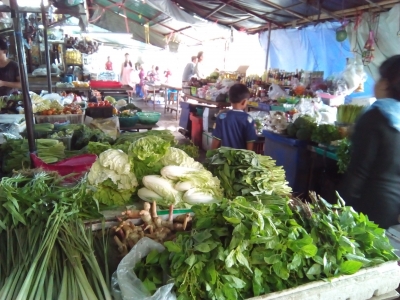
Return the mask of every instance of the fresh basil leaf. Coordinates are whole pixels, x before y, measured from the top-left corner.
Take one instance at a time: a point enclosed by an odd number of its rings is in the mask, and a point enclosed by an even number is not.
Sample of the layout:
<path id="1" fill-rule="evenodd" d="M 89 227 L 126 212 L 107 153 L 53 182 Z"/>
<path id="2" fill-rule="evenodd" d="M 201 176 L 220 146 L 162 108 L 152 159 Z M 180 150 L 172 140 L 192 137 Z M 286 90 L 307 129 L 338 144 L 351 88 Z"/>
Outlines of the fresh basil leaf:
<path id="1" fill-rule="evenodd" d="M 197 260 L 195 255 L 192 253 L 185 261 L 186 264 L 190 266 L 188 267 L 192 267 L 195 264 L 196 260 Z"/>
<path id="2" fill-rule="evenodd" d="M 231 275 L 222 275 L 222 278 L 233 287 L 237 289 L 241 289 L 245 287 L 246 286 L 246 282 L 235 276 Z"/>
<path id="3" fill-rule="evenodd" d="M 350 260 L 346 261 L 345 261 L 340 264 L 340 271 L 342 274 L 351 275 L 355 273 L 360 270 L 360 269 L 363 265 L 363 263 L 358 261 Z"/>
<path id="4" fill-rule="evenodd" d="M 143 281 L 143 285 L 145 286 L 146 290 L 147 290 L 151 293 L 152 293 L 157 290 L 157 288 L 155 284 L 147 278 Z"/>
<path id="5" fill-rule="evenodd" d="M 238 298 L 238 294 L 236 290 L 236 287 L 231 287 L 231 284 L 225 283 L 222 289 L 225 296 L 227 300 L 237 300 Z"/>
<path id="6" fill-rule="evenodd" d="M 320 264 L 314 263 L 308 270 L 306 274 L 307 275 L 314 275 L 319 276 L 321 273 L 322 269 Z"/>
<path id="7" fill-rule="evenodd" d="M 212 235 L 209 230 L 205 230 L 198 232 L 193 235 L 192 235 L 195 240 L 199 243 L 200 243 L 212 237 Z"/>
<path id="8" fill-rule="evenodd" d="M 160 254 L 157 250 L 153 250 L 151 251 L 150 251 L 146 257 L 146 264 L 153 264 L 157 263 L 159 258 Z"/>
<path id="9" fill-rule="evenodd" d="M 282 262 L 281 263 L 280 261 L 273 264 L 273 269 L 276 275 L 284 280 L 287 280 L 289 277 L 289 273 L 288 269 L 284 266 Z"/>
<path id="10" fill-rule="evenodd" d="M 207 253 L 211 251 L 217 247 L 217 244 L 213 242 L 205 242 L 195 245 L 194 249 L 200 252 Z"/>
<path id="11" fill-rule="evenodd" d="M 250 273 L 253 273 L 252 269 L 250 267 L 249 263 L 247 259 L 241 252 L 237 251 L 236 252 L 236 259 L 240 265 L 242 265 L 248 269 Z"/>
<path id="12" fill-rule="evenodd" d="M 168 250 L 169 252 L 180 253 L 182 250 L 181 246 L 175 242 L 170 241 L 166 241 L 165 243 L 164 241 L 164 245 Z"/>
<path id="13" fill-rule="evenodd" d="M 307 258 L 312 257 L 316 255 L 318 251 L 318 249 L 315 245 L 311 244 L 307 245 L 306 245 L 301 248 L 301 251 Z"/>

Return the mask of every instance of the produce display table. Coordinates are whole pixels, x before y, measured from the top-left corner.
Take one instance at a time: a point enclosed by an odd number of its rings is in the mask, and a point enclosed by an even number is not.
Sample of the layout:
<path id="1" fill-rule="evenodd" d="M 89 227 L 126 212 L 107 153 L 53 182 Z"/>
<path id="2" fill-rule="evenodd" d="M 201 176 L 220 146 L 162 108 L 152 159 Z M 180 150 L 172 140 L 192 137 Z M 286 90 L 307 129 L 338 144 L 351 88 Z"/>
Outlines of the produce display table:
<path id="1" fill-rule="evenodd" d="M 255 110 L 264 111 L 269 112 L 271 110 L 271 106 L 269 104 L 257 102 L 250 101 L 247 106 L 248 110 L 248 111 Z"/>
<path id="2" fill-rule="evenodd" d="M 165 113 L 169 111 L 173 112 L 174 110 L 176 113 L 176 120 L 178 120 L 178 115 L 180 110 L 179 105 L 181 99 L 181 95 L 182 87 L 178 87 L 166 84 L 161 84 L 161 88 L 166 90 L 164 95 L 165 99 L 165 103 L 164 112 Z M 172 95 L 172 101 L 170 95 L 168 92 L 170 90 L 174 90 L 177 92 L 171 92 L 171 93 L 175 93 L 177 94 L 176 105 L 175 103 L 175 99 L 173 94 Z"/>
<path id="3" fill-rule="evenodd" d="M 336 191 L 340 183 L 343 178 L 343 174 L 338 174 L 337 157 L 334 152 L 323 149 L 320 147 L 308 145 L 308 150 L 310 154 L 310 172 L 309 176 L 308 189 L 314 191 L 326 200 L 332 204 L 336 203 Z"/>
<path id="4" fill-rule="evenodd" d="M 232 105 L 228 102 L 218 102 L 210 100 L 208 100 L 201 98 L 196 97 L 189 94 L 185 94 L 185 98 L 188 99 L 196 100 L 199 104 L 203 104 L 212 105 L 214 106 L 223 108 L 224 107 L 229 107 Z M 190 104 L 196 105 L 198 105 L 194 103 L 192 103 Z"/>
<path id="5" fill-rule="evenodd" d="M 159 127 L 159 126 L 155 124 L 155 125 L 137 124 L 131 127 L 121 127 L 120 129 L 121 133 L 124 132 L 139 132 L 141 130 L 151 130 Z"/>
<path id="6" fill-rule="evenodd" d="M 286 173 L 286 178 L 290 186 L 295 194 L 300 194 L 307 195 L 308 193 L 309 172 L 311 163 L 310 164 L 311 156 L 307 148 L 309 142 L 302 141 L 264 130 L 263 135 L 265 138 L 264 155 L 272 157 L 272 159 L 276 160 L 276 164 L 283 167 Z"/>

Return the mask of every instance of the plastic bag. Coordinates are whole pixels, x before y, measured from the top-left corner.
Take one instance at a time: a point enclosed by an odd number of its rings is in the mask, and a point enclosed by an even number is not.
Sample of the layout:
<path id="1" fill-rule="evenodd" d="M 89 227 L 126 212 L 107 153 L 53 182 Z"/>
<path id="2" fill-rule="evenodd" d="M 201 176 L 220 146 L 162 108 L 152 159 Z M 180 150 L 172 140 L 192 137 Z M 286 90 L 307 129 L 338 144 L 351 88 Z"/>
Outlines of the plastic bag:
<path id="1" fill-rule="evenodd" d="M 276 100 L 281 97 L 288 97 L 287 93 L 283 90 L 282 89 L 279 85 L 273 83 L 270 87 L 268 93 L 269 98 L 273 100 Z"/>
<path id="2" fill-rule="evenodd" d="M 143 284 L 138 278 L 134 272 L 134 268 L 137 262 L 138 262 L 150 252 L 154 250 L 161 252 L 165 250 L 164 246 L 146 237 L 140 240 L 122 260 L 118 266 L 117 271 L 112 276 L 112 295 L 115 300 L 176 300 L 176 296 L 172 291 L 174 284 L 170 283 L 161 287 L 152 295 L 147 290 Z"/>
<path id="3" fill-rule="evenodd" d="M 115 140 L 119 135 L 119 127 L 120 127 L 119 123 L 119 119 L 118 117 L 114 117 L 102 119 L 94 119 L 88 116 L 86 116 L 85 121 L 86 124 L 93 128 L 98 128 L 113 139 Z"/>

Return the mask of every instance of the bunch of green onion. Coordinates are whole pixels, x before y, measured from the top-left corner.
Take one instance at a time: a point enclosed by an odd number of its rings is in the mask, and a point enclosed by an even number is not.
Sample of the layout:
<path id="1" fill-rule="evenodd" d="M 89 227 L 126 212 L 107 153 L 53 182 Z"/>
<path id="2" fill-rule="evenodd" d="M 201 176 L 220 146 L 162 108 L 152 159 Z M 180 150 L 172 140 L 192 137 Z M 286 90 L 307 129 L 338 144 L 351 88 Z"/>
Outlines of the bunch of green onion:
<path id="1" fill-rule="evenodd" d="M 3 178 L 0 185 L 0 251 L 2 259 L 0 261 L 0 300 L 13 299 L 20 300 L 49 299 L 100 299 L 111 300 L 107 264 L 107 260 L 103 261 L 105 265 L 102 269 L 95 256 L 93 232 L 87 229 L 82 220 L 83 217 L 97 217 L 97 205 L 93 200 L 86 197 L 86 189 L 85 180 L 72 187 L 61 186 L 61 179 L 52 174 L 43 172 L 34 172 L 30 175 L 18 174 L 10 178 Z M 103 236 L 103 257 L 107 258 L 107 242 Z"/>

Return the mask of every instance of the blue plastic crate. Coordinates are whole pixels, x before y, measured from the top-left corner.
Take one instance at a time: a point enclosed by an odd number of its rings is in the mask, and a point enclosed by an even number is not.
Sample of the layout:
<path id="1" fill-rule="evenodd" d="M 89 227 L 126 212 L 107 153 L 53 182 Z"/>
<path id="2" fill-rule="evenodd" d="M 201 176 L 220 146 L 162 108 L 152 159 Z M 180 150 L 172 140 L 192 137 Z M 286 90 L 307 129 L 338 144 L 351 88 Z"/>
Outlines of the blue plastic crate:
<path id="1" fill-rule="evenodd" d="M 311 161 L 311 153 L 307 150 L 308 142 L 290 138 L 267 131 L 263 131 L 263 135 L 265 138 L 264 151 L 264 155 L 272 157 L 272 159 L 276 160 L 276 164 L 283 167 L 286 173 L 286 179 L 295 194 L 303 194 L 307 195 L 308 191 L 308 185 Z"/>

